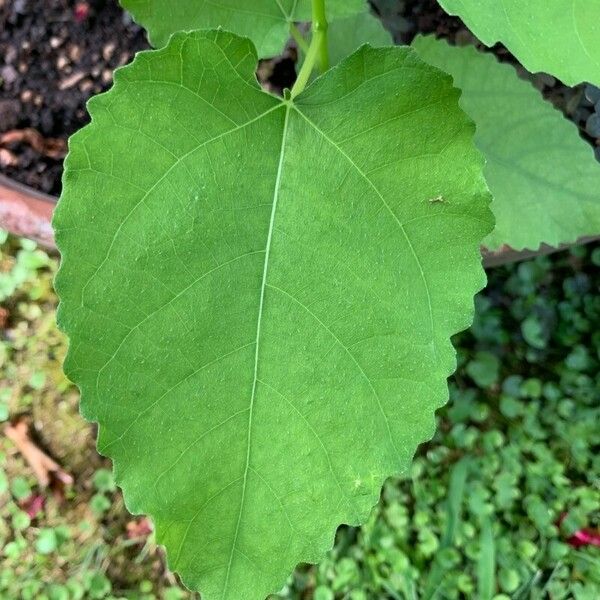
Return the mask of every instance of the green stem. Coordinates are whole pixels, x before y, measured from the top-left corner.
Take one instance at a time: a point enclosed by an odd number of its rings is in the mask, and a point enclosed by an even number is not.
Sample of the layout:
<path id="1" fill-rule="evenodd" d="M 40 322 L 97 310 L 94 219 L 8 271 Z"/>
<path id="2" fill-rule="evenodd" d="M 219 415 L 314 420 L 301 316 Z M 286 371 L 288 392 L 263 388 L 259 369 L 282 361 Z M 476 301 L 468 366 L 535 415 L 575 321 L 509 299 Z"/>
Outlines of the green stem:
<path id="1" fill-rule="evenodd" d="M 312 0 L 312 30 L 315 37 L 319 36 L 320 40 L 319 45 L 319 68 L 322 73 L 326 71 L 329 67 L 328 41 L 327 36 L 328 26 L 325 8 L 325 0 Z"/>
<path id="2" fill-rule="evenodd" d="M 306 56 L 291 92 L 291 97 L 294 98 L 304 90 L 312 72 L 318 62 L 320 71 L 323 72 L 327 70 L 329 65 L 327 31 L 328 27 L 326 16 L 325 7 L 325 0 L 312 0 L 312 38 L 306 54 Z"/>
<path id="3" fill-rule="evenodd" d="M 309 45 L 304 37 L 300 31 L 294 23 L 290 23 L 290 32 L 298 47 L 305 55 L 307 54 L 309 49 Z"/>

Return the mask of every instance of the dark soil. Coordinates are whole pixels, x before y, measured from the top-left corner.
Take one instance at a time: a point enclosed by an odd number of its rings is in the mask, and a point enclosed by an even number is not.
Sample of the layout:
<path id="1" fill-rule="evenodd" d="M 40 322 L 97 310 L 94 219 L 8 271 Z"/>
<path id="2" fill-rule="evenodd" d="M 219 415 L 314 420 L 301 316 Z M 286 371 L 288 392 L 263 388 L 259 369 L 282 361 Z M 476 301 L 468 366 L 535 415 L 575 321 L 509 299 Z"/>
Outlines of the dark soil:
<path id="1" fill-rule="evenodd" d="M 99 0 L 84 2 L 71 0 L 0 0 L 0 136 L 8 131 L 34 129 L 45 139 L 57 138 L 49 153 L 45 144 L 32 144 L 21 135 L 12 135 L 18 139 L 1 145 L 6 152 L 0 155 L 0 170 L 6 175 L 47 193 L 59 193 L 62 162 L 68 136 L 88 122 L 85 104 L 88 98 L 111 87 L 113 69 L 130 61 L 136 51 L 148 48 L 143 31 L 131 21 L 114 0 Z"/>
<path id="2" fill-rule="evenodd" d="M 441 8 L 436 0 L 369 0 L 371 5 L 393 37 L 396 44 L 410 44 L 418 33 L 427 34 L 434 34 L 440 37 L 454 39 L 459 32 L 467 32 L 467 28 L 459 18 L 449 16 Z"/>
<path id="3" fill-rule="evenodd" d="M 144 33 L 113 0 L 0 0 L 0 172 L 16 180 L 48 193 L 59 195 L 62 163 L 68 137 L 88 122 L 85 104 L 90 97 L 111 87 L 113 69 L 129 62 L 137 50 L 149 48 Z M 447 16 L 435 0 L 370 0 L 397 43 L 410 43 L 417 33 L 431 33 L 459 44 L 477 42 L 460 19 Z M 594 146 L 600 161 L 600 90 L 591 86 L 566 87 L 552 77 L 541 74 L 531 76 L 521 69 L 521 74 L 531 80 L 545 96 L 577 124 L 583 137 Z M 262 62 L 259 78 L 274 92 L 293 84 L 295 52 L 289 48 L 280 60 Z M 491 50 L 503 61 L 518 64 L 505 48 L 499 45 Z"/>

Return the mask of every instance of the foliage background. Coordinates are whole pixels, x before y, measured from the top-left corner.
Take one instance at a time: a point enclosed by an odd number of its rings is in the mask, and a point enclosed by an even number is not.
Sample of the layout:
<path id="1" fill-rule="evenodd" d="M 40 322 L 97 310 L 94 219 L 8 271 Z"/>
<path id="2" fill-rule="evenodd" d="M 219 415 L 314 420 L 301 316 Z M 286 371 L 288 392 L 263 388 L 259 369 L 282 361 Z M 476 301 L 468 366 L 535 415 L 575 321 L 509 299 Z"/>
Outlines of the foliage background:
<path id="1" fill-rule="evenodd" d="M 348 600 L 445 598 L 595 600 L 600 597 L 600 548 L 590 545 L 578 546 L 571 536 L 583 528 L 593 530 L 600 526 L 600 277 L 600 246 L 591 246 L 490 271 L 490 287 L 476 299 L 477 315 L 473 328 L 457 337 L 459 370 L 450 382 L 452 401 L 439 413 L 437 436 L 420 449 L 410 473 L 388 482 L 368 524 L 361 529 L 340 528 L 333 551 L 319 567 L 300 566 L 278 597 L 282 599 Z M 30 242 L 2 236 L 0 259 L 0 418 L 4 421 L 26 419 L 36 442 L 74 476 L 75 482 L 61 493 L 40 489 L 31 470 L 8 439 L 0 437 L 0 541 L 1 547 L 0 598 L 65 600 L 80 598 L 175 599 L 190 598 L 167 569 L 144 518 L 128 516 L 107 464 L 94 450 L 94 433 L 77 414 L 78 394 L 60 371 L 66 342 L 54 325 L 56 299 L 50 286 L 58 261 Z"/>

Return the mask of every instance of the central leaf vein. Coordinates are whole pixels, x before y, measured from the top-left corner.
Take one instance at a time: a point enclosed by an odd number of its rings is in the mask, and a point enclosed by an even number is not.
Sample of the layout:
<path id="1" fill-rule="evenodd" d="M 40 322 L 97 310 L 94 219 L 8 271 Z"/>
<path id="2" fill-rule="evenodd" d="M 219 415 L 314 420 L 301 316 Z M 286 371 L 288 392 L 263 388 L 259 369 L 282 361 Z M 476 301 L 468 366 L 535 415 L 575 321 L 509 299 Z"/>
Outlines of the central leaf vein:
<path id="1" fill-rule="evenodd" d="M 247 485 L 248 475 L 250 468 L 250 460 L 252 433 L 252 425 L 256 392 L 258 384 L 258 374 L 261 330 L 262 319 L 270 255 L 277 207 L 281 186 L 290 111 L 289 103 L 285 109 L 285 116 L 275 185 L 274 190 L 272 207 L 266 244 L 257 322 L 255 349 L 254 374 L 250 403 L 247 431 L 247 447 L 239 512 L 224 583 L 223 596 L 227 593 L 234 552 L 239 549 L 236 548 L 244 507 Z"/>

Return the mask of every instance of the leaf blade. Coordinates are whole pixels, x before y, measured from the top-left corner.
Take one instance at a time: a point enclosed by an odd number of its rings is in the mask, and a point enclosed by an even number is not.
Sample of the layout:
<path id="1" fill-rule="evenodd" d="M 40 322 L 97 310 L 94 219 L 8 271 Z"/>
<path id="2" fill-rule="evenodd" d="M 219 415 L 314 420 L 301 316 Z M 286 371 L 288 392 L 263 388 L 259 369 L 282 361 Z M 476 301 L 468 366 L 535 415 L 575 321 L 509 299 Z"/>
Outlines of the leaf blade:
<path id="1" fill-rule="evenodd" d="M 121 0 L 122 6 L 133 14 L 134 19 L 148 30 L 150 40 L 153 46 L 158 47 L 164 46 L 173 33 L 195 29 L 212 29 L 220 27 L 242 36 L 247 36 L 254 41 L 260 58 L 272 57 L 281 53 L 286 41 L 290 37 L 289 24 L 298 21 L 311 21 L 311 0 L 254 0 L 250 8 L 245 0 L 218 0 L 208 3 L 199 3 L 195 0 L 179 0 L 175 3 L 158 0 Z M 366 5 L 365 0 L 328 0 L 326 10 L 329 19 L 345 18 L 365 11 Z"/>
<path id="2" fill-rule="evenodd" d="M 447 400 L 445 377 L 455 368 L 450 333 L 467 326 L 472 316 L 472 294 L 485 283 L 477 245 L 491 225 L 480 159 L 472 145 L 472 126 L 460 110 L 448 77 L 421 62 L 409 49 L 362 50 L 305 90 L 292 104 L 263 93 L 253 81 L 256 56 L 247 41 L 220 31 L 176 35 L 164 50 L 140 54 L 132 66 L 118 72 L 113 90 L 91 103 L 92 124 L 73 138 L 55 224 L 63 261 L 56 285 L 61 298 L 59 321 L 72 340 L 66 370 L 82 389 L 82 407 L 86 418 L 99 421 L 99 449 L 114 458 L 117 479 L 132 512 L 149 512 L 155 520 L 158 540 L 168 548 L 171 565 L 191 588 L 201 588 L 207 598 L 260 598 L 277 588 L 298 561 L 317 561 L 329 547 L 338 524 L 362 522 L 377 499 L 383 478 L 407 466 L 417 444 L 433 432 L 433 410 Z M 426 103 L 432 132 L 422 143 L 420 112 Z M 443 186 L 447 205 L 428 202 Z M 416 169 L 425 159 L 432 171 Z M 378 139 L 377 152 L 364 152 Z"/>
<path id="3" fill-rule="evenodd" d="M 472 47 L 455 47 L 435 38 L 422 36 L 415 39 L 413 46 L 425 60 L 453 75 L 456 85 L 462 89 L 460 104 L 477 124 L 476 144 L 488 160 L 484 172 L 493 196 L 492 209 L 496 218 L 496 227 L 483 244 L 492 251 L 505 244 L 517 250 L 529 249 L 536 250 L 543 243 L 556 247 L 561 244 L 573 242 L 580 237 L 600 233 L 600 167 L 591 150 L 579 136 L 577 128 L 541 97 L 529 83 L 520 79 L 512 66 L 498 62 L 493 55 L 478 52 Z"/>
<path id="4" fill-rule="evenodd" d="M 566 85 L 575 85 L 587 81 L 600 84 L 600 40 L 598 23 L 600 23 L 600 3 L 583 0 L 556 0 L 549 2 L 542 0 L 531 0 L 525 3 L 518 0 L 504 0 L 500 3 L 493 0 L 440 0 L 440 4 L 450 14 L 460 16 L 471 30 L 489 47 L 501 41 L 530 72 L 548 72 L 562 80 Z"/>
<path id="5" fill-rule="evenodd" d="M 338 63 L 365 43 L 375 47 L 381 47 L 393 45 L 392 35 L 383 27 L 381 20 L 372 14 L 369 9 L 365 12 L 334 20 L 330 26 L 328 32 L 329 58 L 332 66 Z"/>
<path id="6" fill-rule="evenodd" d="M 496 548 L 495 541 L 491 519 L 487 516 L 482 518 L 480 538 L 480 552 L 477 564 L 478 590 L 478 596 L 483 600 L 492 600 L 495 593 L 496 585 Z"/>

